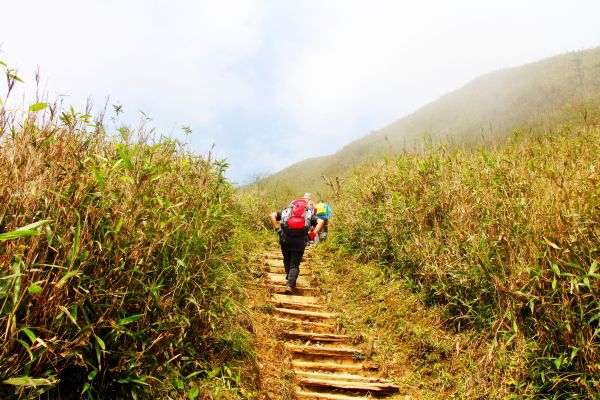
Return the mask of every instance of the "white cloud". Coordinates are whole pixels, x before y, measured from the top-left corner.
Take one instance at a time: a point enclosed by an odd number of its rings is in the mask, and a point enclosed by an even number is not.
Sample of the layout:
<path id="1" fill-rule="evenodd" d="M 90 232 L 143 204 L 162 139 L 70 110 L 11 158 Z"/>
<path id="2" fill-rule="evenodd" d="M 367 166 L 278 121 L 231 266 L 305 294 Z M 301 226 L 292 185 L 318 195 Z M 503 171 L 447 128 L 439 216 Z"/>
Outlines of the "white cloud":
<path id="1" fill-rule="evenodd" d="M 0 30 L 0 59 L 18 68 L 31 89 L 35 66 L 39 65 L 50 95 L 69 93 L 67 101 L 81 107 L 89 95 L 99 107 L 108 98 L 123 105 L 130 121 L 138 119 L 137 109 L 149 113 L 159 131 L 179 134 L 181 124 L 189 124 L 194 132 L 190 138 L 195 149 L 204 152 L 215 142 L 219 153 L 229 158 L 233 178 L 239 180 L 256 173 L 273 172 L 306 157 L 333 152 L 357 137 L 399 118 L 485 72 L 532 61 L 561 52 L 600 45 L 599 2 L 592 0 L 477 1 L 473 0 L 407 2 L 392 0 L 229 0 L 225 1 L 159 0 L 57 0 L 52 2 L 35 0 L 5 5 Z"/>
<path id="2" fill-rule="evenodd" d="M 300 7 L 294 10 L 301 23 L 302 34 L 295 33 L 296 39 L 284 47 L 278 72 L 279 82 L 277 100 L 281 108 L 295 120 L 299 130 L 311 133 L 327 133 L 325 148 L 339 148 L 340 141 L 366 134 L 365 125 L 375 129 L 395 120 L 479 75 L 502 67 L 524 63 L 582 46 L 597 45 L 600 38 L 600 28 L 594 24 L 596 14 L 584 11 L 592 2 L 537 1 L 528 3 L 514 0 L 494 4 L 475 1 L 426 1 L 418 2 L 378 1 L 333 1 L 315 11 Z M 556 29 L 570 15 L 577 15 L 578 23 L 570 29 Z"/>
<path id="3" fill-rule="evenodd" d="M 98 104 L 108 96 L 124 105 L 126 110 L 142 108 L 158 121 L 164 121 L 169 126 L 174 120 L 189 121 L 206 126 L 214 122 L 230 107 L 252 103 L 254 90 L 234 68 L 254 55 L 263 40 L 261 26 L 265 11 L 264 1 L 178 2 L 173 1 L 90 1 L 64 0 L 51 2 L 15 2 L 10 11 L 14 18 L 4 18 L 0 28 L 3 56 L 12 66 L 17 66 L 30 83 L 35 65 L 41 65 L 42 79 L 48 82 L 51 95 L 65 92 L 80 105 L 90 94 Z"/>

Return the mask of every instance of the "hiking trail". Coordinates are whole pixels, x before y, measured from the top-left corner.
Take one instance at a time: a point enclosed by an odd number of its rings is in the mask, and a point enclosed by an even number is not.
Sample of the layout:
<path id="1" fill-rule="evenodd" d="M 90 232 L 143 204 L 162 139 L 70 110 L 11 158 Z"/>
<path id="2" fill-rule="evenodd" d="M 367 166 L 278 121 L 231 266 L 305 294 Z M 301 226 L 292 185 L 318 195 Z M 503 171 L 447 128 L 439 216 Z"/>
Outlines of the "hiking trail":
<path id="1" fill-rule="evenodd" d="M 279 346 L 279 354 L 283 360 L 283 369 L 288 369 L 289 391 L 280 390 L 278 398 L 333 400 L 350 400 L 384 398 L 399 392 L 399 387 L 381 376 L 378 364 L 370 360 L 375 351 L 373 338 L 365 338 L 361 335 L 353 336 L 344 334 L 337 313 L 328 312 L 327 299 L 321 293 L 311 267 L 311 250 L 307 248 L 300 270 L 294 295 L 285 295 L 286 277 L 281 254 L 274 250 L 267 252 L 261 266 L 261 281 L 260 286 L 266 289 L 266 303 L 261 306 L 268 314 L 264 336 L 270 336 L 274 340 L 276 336 L 280 341 L 275 343 L 275 347 Z M 268 346 L 264 346 L 263 353 L 273 349 Z M 275 368 L 272 364 L 266 368 Z M 267 395 L 267 399 L 273 398 Z"/>

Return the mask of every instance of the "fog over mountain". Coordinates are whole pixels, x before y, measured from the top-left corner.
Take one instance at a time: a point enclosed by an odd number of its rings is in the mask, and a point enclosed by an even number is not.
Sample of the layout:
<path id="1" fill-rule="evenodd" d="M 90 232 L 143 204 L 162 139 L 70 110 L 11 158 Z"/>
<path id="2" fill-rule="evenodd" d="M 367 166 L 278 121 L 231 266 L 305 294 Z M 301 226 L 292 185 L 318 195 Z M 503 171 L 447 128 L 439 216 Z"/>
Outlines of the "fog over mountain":
<path id="1" fill-rule="evenodd" d="M 294 181 L 293 190 L 302 191 L 317 188 L 323 189 L 322 174 L 330 177 L 343 176 L 348 170 L 364 160 L 378 157 L 386 153 L 398 154 L 404 151 L 419 151 L 429 143 L 445 142 L 451 145 L 468 146 L 500 140 L 517 128 L 527 130 L 530 126 L 539 129 L 552 125 L 570 107 L 581 107 L 581 112 L 574 113 L 584 118 L 586 103 L 595 104 L 600 98 L 600 47 L 567 53 L 522 66 L 495 71 L 484 75 L 424 106 L 415 112 L 348 144 L 339 151 L 329 156 L 308 159 L 293 165 L 269 177 L 265 183 L 273 187 L 290 187 L 290 182 Z"/>

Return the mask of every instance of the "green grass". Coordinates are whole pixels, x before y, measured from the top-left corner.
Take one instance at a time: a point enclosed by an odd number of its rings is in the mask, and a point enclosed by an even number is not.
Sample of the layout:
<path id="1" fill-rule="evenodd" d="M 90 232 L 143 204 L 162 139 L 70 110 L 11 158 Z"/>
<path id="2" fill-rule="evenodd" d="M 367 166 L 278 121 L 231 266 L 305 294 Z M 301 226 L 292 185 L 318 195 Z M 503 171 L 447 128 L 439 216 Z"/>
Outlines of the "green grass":
<path id="1" fill-rule="evenodd" d="M 111 134 L 102 119 L 43 103 L 22 114 L 0 111 L 0 286 L 0 397 L 5 398 L 199 398 L 249 398 L 256 389 L 251 323 L 244 305 L 244 281 L 250 254 L 260 240 L 251 234 L 250 218 L 243 213 L 225 176 L 226 163 L 209 155 L 199 157 L 177 141 L 121 126 Z"/>
<path id="2" fill-rule="evenodd" d="M 485 355 L 473 353 L 475 360 L 494 381 L 482 391 L 495 398 L 507 396 L 545 398 L 600 397 L 598 328 L 600 281 L 599 267 L 600 219 L 600 130 L 595 126 L 563 127 L 538 135 L 523 135 L 517 131 L 505 144 L 477 151 L 462 151 L 456 148 L 432 147 L 425 154 L 388 158 L 367 168 L 363 167 L 347 182 L 345 195 L 335 205 L 335 243 L 356 256 L 360 262 L 375 262 L 393 277 L 402 277 L 424 303 L 440 314 L 446 327 L 456 332 L 475 332 L 480 345 L 489 348 Z"/>

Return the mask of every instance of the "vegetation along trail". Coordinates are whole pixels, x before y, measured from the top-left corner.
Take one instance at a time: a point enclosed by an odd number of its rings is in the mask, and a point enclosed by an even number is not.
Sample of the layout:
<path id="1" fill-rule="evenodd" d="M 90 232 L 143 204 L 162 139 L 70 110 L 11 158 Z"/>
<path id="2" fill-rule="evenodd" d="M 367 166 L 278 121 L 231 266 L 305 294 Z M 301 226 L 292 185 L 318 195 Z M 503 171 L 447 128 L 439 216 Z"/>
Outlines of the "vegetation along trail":
<path id="1" fill-rule="evenodd" d="M 331 202 L 335 217 L 330 238 L 313 249 L 310 267 L 327 299 L 327 312 L 336 312 L 346 334 L 377 338 L 375 360 L 404 395 L 420 398 L 490 398 L 595 399 L 600 397 L 599 317 L 600 291 L 600 109 L 593 105 L 586 114 L 565 110 L 569 124 L 526 134 L 517 129 L 501 144 L 479 149 L 451 149 L 435 145 L 423 153 L 384 158 L 350 172 L 339 198 Z M 258 185 L 251 189 L 257 194 L 265 188 Z M 291 371 L 287 381 L 298 382 Z M 585 120 L 578 122 L 577 115 L 585 115 Z M 279 310 L 266 308 L 279 315 Z"/>
<path id="2" fill-rule="evenodd" d="M 329 176 L 310 173 L 312 182 L 267 178 L 237 189 L 224 176 L 228 164 L 211 154 L 197 155 L 177 140 L 126 127 L 109 128 L 103 119 L 52 103 L 34 103 L 24 111 L 0 109 L 0 399 L 153 399 L 260 400 L 389 398 L 394 399 L 599 399 L 600 395 L 600 101 L 600 49 L 531 65 L 532 72 L 551 67 L 565 77 L 556 91 L 546 81 L 523 85 L 516 95 L 545 106 L 522 119 L 505 122 L 511 129 L 484 143 L 465 141 L 456 145 L 425 137 L 413 151 L 385 152 L 355 160 L 352 166 L 334 165 Z M 328 239 L 306 249 L 295 294 L 285 295 L 283 266 L 267 215 L 307 190 L 327 199 L 333 211 Z M 537 114 L 545 114 L 547 105 L 552 117 L 537 124 Z M 461 103 L 450 102 L 460 91 L 446 99 L 458 115 Z M 541 101 L 550 98 L 563 101 L 552 106 Z M 481 121 L 464 120 L 479 130 Z M 485 91 L 491 111 L 494 98 Z M 15 85 L 14 71 L 4 68 Z M 538 94 L 560 92 L 563 97 Z"/>

